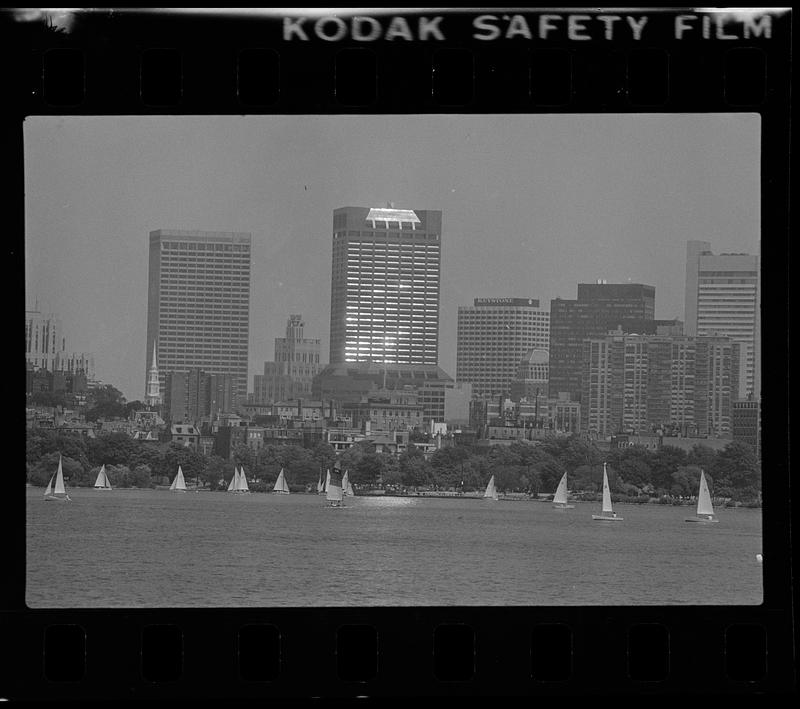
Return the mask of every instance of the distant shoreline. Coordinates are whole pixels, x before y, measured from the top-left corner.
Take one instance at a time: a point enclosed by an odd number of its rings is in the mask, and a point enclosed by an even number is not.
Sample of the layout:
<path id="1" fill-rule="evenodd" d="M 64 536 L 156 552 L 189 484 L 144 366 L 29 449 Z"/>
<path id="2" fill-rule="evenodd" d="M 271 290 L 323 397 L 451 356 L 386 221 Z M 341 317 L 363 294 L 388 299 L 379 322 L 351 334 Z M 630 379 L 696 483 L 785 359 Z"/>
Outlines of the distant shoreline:
<path id="1" fill-rule="evenodd" d="M 408 492 L 404 493 L 380 491 L 357 492 L 356 497 L 430 498 L 439 499 L 468 499 L 483 500 L 483 494 L 479 492 L 470 493 L 422 492 Z M 624 500 L 613 501 L 615 505 L 641 506 L 656 505 L 683 507 L 692 507 L 697 505 L 697 500 L 688 500 L 675 503 L 659 503 L 658 498 L 651 498 L 646 502 L 632 502 Z M 512 493 L 508 496 L 500 494 L 497 501 L 544 503 L 552 503 L 552 498 L 539 498 L 519 493 Z M 168 491 L 170 486 L 158 485 L 152 488 L 128 487 L 113 488 L 110 492 L 125 491 Z M 714 503 L 718 509 L 734 509 L 738 507 L 761 509 L 763 505 L 747 505 L 740 502 L 735 504 L 729 505 Z M 200 487 L 201 488 L 188 487 L 187 492 L 203 492 L 210 493 L 227 491 Z M 568 504 L 583 504 L 594 505 L 600 501 L 599 496 L 597 500 L 585 500 L 569 499 Z M 317 496 L 321 493 L 313 492 L 297 491 L 290 494 Z M 70 491 L 83 490 L 96 490 L 91 486 L 75 486 Z M 42 490 L 46 487 L 26 483 L 26 488 L 36 488 Z M 251 491 L 251 494 L 273 494 L 272 489 L 261 492 Z"/>

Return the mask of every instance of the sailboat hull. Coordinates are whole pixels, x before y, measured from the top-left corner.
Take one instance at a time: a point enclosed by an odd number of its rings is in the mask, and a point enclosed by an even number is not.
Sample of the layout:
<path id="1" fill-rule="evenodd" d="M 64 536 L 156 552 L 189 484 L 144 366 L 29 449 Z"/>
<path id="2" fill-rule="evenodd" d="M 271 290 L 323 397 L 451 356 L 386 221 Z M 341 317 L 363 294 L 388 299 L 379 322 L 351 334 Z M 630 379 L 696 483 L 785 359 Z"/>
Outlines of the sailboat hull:
<path id="1" fill-rule="evenodd" d="M 95 487 L 93 489 L 97 490 L 110 491 L 113 489 L 111 488 L 104 487 L 100 486 Z"/>
<path id="2" fill-rule="evenodd" d="M 67 502 L 72 500 L 68 497 L 64 496 L 65 497 L 57 497 L 53 495 L 50 495 L 43 498 L 47 501 L 56 501 Z"/>
<path id="3" fill-rule="evenodd" d="M 614 517 L 615 516 L 596 515 L 592 515 L 592 519 L 596 521 L 606 521 L 610 522 L 623 521 L 623 518 L 618 516 Z"/>
<path id="4" fill-rule="evenodd" d="M 571 505 L 563 503 L 554 503 L 553 506 L 554 509 L 566 510 L 567 509 L 573 509 L 576 507 L 573 505 Z"/>
<path id="5" fill-rule="evenodd" d="M 689 518 L 685 518 L 685 522 L 690 522 L 702 524 L 710 524 L 717 523 L 720 521 L 715 518 L 691 517 L 687 517 Z"/>
<path id="6" fill-rule="evenodd" d="M 275 494 L 288 495 L 289 493 L 288 491 L 282 490 L 274 490 L 273 493 Z"/>

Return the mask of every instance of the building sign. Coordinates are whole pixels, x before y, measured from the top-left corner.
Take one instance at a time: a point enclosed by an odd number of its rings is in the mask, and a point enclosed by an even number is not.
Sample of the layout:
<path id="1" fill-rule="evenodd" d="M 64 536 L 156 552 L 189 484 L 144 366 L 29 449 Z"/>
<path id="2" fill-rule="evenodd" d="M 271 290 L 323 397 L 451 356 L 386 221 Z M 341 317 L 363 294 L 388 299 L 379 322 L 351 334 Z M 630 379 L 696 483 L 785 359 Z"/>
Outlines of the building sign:
<path id="1" fill-rule="evenodd" d="M 511 298 L 476 298 L 474 301 L 474 306 L 496 306 L 500 305 L 519 306 L 539 307 L 539 299 Z"/>

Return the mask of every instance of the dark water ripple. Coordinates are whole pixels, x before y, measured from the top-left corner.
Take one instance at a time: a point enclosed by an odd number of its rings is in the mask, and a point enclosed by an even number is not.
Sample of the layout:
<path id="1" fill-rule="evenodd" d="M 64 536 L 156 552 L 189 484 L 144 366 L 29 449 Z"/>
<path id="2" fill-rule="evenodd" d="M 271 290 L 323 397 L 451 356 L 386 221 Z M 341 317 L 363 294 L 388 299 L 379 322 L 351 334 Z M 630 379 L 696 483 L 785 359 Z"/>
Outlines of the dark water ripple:
<path id="1" fill-rule="evenodd" d="M 40 489 L 27 489 L 27 605 L 34 607 L 243 607 L 462 605 L 709 605 L 762 603 L 762 567 L 754 559 L 761 550 L 761 510 L 719 510 L 720 524 L 708 526 L 684 523 L 690 509 L 656 505 L 620 505 L 616 508 L 626 521 L 612 524 L 591 521 L 596 504 L 577 504 L 575 510 L 557 511 L 545 503 L 467 499 L 370 498 L 347 499 L 344 510 L 326 509 L 322 497 L 310 495 L 277 496 L 268 494 L 176 493 L 146 490 L 72 490 L 72 504 L 44 502 Z"/>

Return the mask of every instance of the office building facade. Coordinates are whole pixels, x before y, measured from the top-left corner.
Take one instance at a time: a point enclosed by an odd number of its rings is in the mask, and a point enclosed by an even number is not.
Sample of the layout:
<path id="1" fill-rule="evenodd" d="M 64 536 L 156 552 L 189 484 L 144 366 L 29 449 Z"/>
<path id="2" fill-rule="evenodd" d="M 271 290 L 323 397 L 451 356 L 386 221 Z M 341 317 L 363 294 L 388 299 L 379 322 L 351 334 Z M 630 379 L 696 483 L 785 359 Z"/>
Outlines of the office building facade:
<path id="1" fill-rule="evenodd" d="M 333 227 L 330 339 L 330 363 L 374 361 L 385 363 L 437 366 L 438 362 L 438 346 L 442 213 L 438 211 L 389 208 L 343 207 L 333 211 Z"/>
<path id="2" fill-rule="evenodd" d="M 253 399 L 255 403 L 272 403 L 289 399 L 310 398 L 313 379 L 321 369 L 320 358 L 321 340 L 304 337 L 304 324 L 301 314 L 291 314 L 287 322 L 285 338 L 275 338 L 274 351 L 274 362 L 265 362 L 263 375 L 254 375 Z"/>
<path id="3" fill-rule="evenodd" d="M 62 329 L 62 324 L 60 318 L 53 314 L 44 314 L 37 310 L 26 311 L 26 363 L 30 363 L 35 370 L 45 369 L 51 372 L 56 370 L 56 358 L 58 354 L 66 349 L 66 342 Z"/>
<path id="4" fill-rule="evenodd" d="M 757 336 L 759 297 L 759 256 L 740 253 L 712 254 L 709 242 L 692 240 L 687 242 L 685 301 L 685 331 L 687 335 L 708 336 L 716 335 L 728 337 L 740 344 L 741 355 L 737 398 L 744 399 L 753 394 L 761 379 L 755 375 L 756 364 L 760 359 L 760 343 Z"/>
<path id="5" fill-rule="evenodd" d="M 514 298 L 476 298 L 472 306 L 459 306 L 458 313 L 456 364 L 456 382 L 471 382 L 474 395 L 481 396 L 508 395 L 522 359 L 532 348 L 548 353 L 550 311 L 540 308 L 538 299 Z"/>
<path id="6" fill-rule="evenodd" d="M 553 299 L 550 305 L 549 390 L 551 398 L 557 398 L 562 394 L 568 394 L 572 400 L 579 401 L 582 394 L 581 378 L 582 374 L 583 341 L 590 338 L 604 337 L 607 332 L 622 326 L 625 332 L 641 334 L 655 334 L 657 326 L 667 326 L 678 327 L 679 321 L 654 321 L 655 301 L 655 288 L 649 285 L 637 284 L 611 284 L 601 281 L 595 284 L 578 284 L 577 300 Z"/>
<path id="7" fill-rule="evenodd" d="M 150 366 L 149 357 L 155 343 L 157 347 L 157 366 L 163 381 L 166 372 L 185 372 L 196 367 L 212 374 L 227 374 L 233 377 L 235 394 L 243 397 L 247 390 L 251 261 L 251 237 L 249 233 L 158 230 L 150 233 L 147 339 L 148 371 Z"/>

